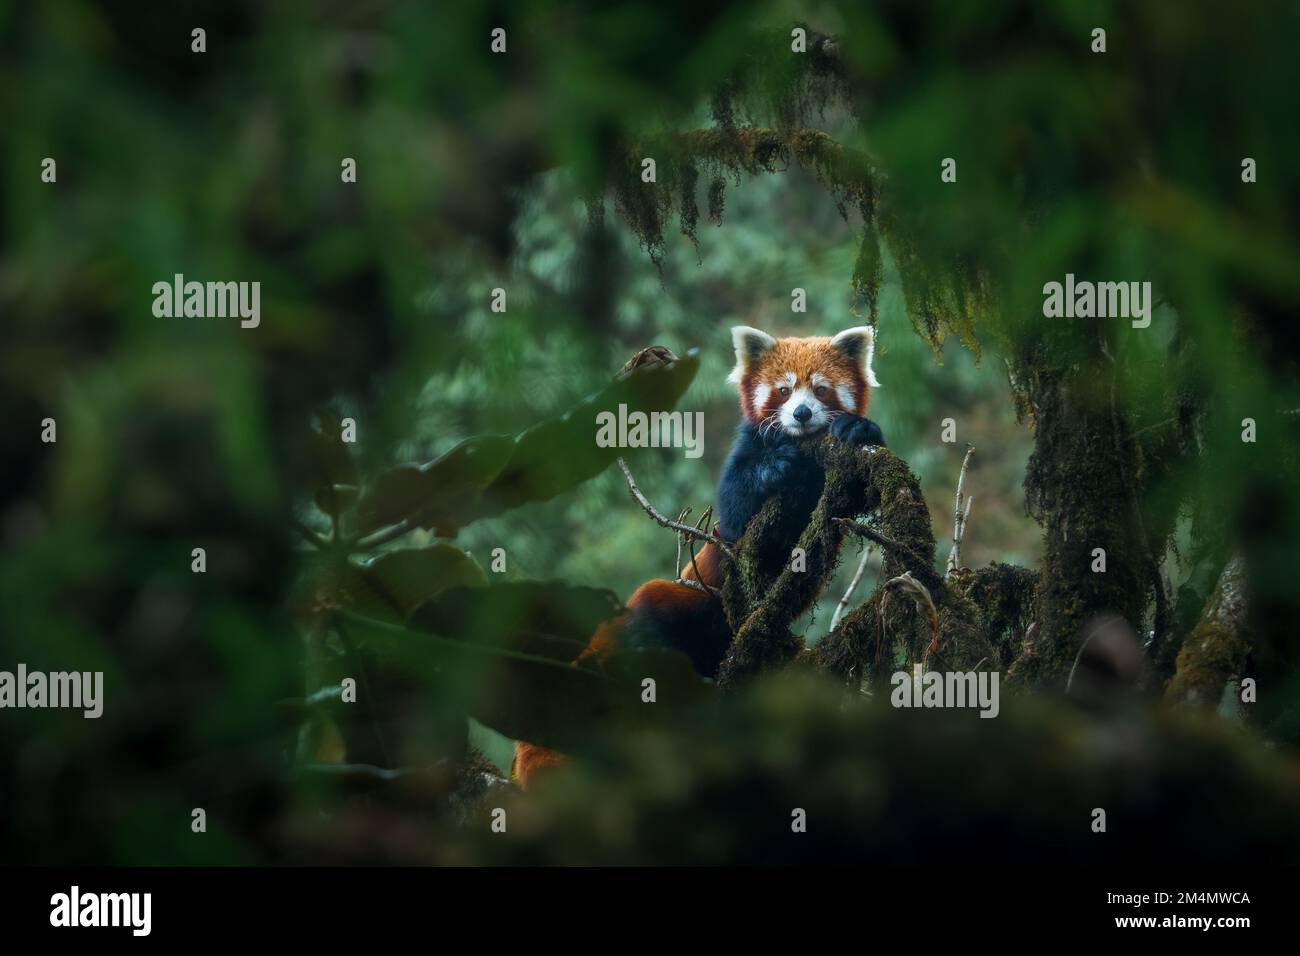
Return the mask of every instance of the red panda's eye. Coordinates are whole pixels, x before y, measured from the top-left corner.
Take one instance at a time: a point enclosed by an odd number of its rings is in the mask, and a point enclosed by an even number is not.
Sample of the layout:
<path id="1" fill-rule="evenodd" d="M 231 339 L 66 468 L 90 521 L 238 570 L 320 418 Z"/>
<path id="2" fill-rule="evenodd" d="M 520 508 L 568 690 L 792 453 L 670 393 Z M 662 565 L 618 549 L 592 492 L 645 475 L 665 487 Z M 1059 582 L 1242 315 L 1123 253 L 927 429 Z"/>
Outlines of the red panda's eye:
<path id="1" fill-rule="evenodd" d="M 825 395 L 827 391 L 827 386 L 823 385 L 817 385 L 814 390 L 814 394 L 819 398 Z"/>
<path id="2" fill-rule="evenodd" d="M 778 389 L 779 394 L 784 397 L 788 397 L 791 393 L 791 389 L 787 386 L 779 386 Z"/>

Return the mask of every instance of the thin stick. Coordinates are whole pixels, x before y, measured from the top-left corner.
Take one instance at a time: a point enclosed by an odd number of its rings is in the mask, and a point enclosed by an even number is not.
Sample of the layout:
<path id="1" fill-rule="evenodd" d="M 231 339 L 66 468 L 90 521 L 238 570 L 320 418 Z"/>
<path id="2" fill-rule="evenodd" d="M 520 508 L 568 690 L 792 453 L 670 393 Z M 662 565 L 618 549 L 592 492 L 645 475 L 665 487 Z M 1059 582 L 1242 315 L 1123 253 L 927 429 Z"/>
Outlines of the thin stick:
<path id="1" fill-rule="evenodd" d="M 685 541 L 684 537 L 680 534 L 676 536 L 677 549 L 676 547 L 676 560 L 674 566 L 674 574 L 679 574 L 682 567 L 681 554 L 682 547 Z M 691 509 L 689 507 L 682 510 L 677 520 L 684 522 Z"/>
<path id="2" fill-rule="evenodd" d="M 913 557 L 909 548 L 880 532 L 870 526 L 850 518 L 833 518 L 832 520 L 840 524 L 849 530 L 905 557 Z"/>
<path id="3" fill-rule="evenodd" d="M 833 633 L 837 628 L 844 612 L 865 571 L 872 549 L 871 545 L 867 543 L 864 547 L 864 552 L 857 568 L 844 594 L 839 601 L 833 615 L 829 631 Z"/>
<path id="4" fill-rule="evenodd" d="M 697 580 L 707 588 L 720 595 L 720 591 L 711 587 L 704 582 L 696 560 L 695 541 L 691 540 L 688 545 L 688 549 L 690 556 L 691 566 L 695 574 Z M 708 506 L 695 526 L 698 530 L 702 529 L 711 515 L 713 510 L 712 505 Z M 684 536 L 679 536 L 680 542 Z"/>
<path id="5" fill-rule="evenodd" d="M 640 490 L 624 460 L 619 458 L 618 463 L 625 476 L 629 490 L 634 498 L 652 519 L 663 527 L 675 530 L 689 538 L 715 544 L 730 560 L 735 561 L 734 553 L 729 545 L 718 537 L 710 533 L 700 531 L 696 527 L 669 519 L 653 507 Z"/>
<path id="6" fill-rule="evenodd" d="M 711 586 L 701 581 L 679 577 L 675 583 L 681 584 L 695 590 L 698 590 L 716 597 L 721 597 L 721 590 Z"/>
<path id="7" fill-rule="evenodd" d="M 950 575 L 957 571 L 960 566 L 960 548 L 964 535 L 966 521 L 969 516 L 972 498 L 965 499 L 965 506 L 963 512 L 963 492 L 964 482 L 969 463 L 975 447 L 969 444 L 960 469 L 955 498 L 953 543 L 947 565 L 947 574 Z"/>
<path id="8" fill-rule="evenodd" d="M 712 504 L 709 504 L 695 524 L 696 529 L 707 533 L 707 526 L 712 516 L 714 508 Z"/>

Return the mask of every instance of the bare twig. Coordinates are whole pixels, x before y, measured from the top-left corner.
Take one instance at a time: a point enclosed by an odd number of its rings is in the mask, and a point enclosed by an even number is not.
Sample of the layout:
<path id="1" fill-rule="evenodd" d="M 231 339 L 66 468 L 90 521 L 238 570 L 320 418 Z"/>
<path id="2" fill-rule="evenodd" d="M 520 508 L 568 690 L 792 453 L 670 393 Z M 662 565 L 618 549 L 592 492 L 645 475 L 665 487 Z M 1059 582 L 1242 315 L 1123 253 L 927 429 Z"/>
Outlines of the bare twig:
<path id="1" fill-rule="evenodd" d="M 845 610 L 865 571 L 872 549 L 869 544 L 864 546 L 863 554 L 858 566 L 844 594 L 839 601 L 834 612 L 829 631 L 834 632 L 838 626 Z"/>
<path id="2" fill-rule="evenodd" d="M 707 533 L 708 525 L 713 513 L 713 505 L 709 504 L 705 509 L 700 518 L 695 524 L 696 529 Z"/>
<path id="3" fill-rule="evenodd" d="M 680 534 L 676 536 L 677 549 L 676 547 L 676 560 L 674 566 L 674 574 L 680 574 L 680 570 L 683 566 L 681 558 L 682 547 L 685 541 L 685 537 Z M 684 522 L 691 510 L 688 506 L 680 512 L 677 519 L 680 522 Z M 694 556 L 692 550 L 692 561 Z"/>
<path id="4" fill-rule="evenodd" d="M 701 580 L 696 580 L 685 578 L 678 578 L 675 583 L 681 584 L 695 590 L 698 590 L 718 598 L 722 597 L 720 589 L 711 586 Z"/>
<path id="5" fill-rule="evenodd" d="M 953 543 L 947 565 L 947 574 L 950 575 L 956 572 L 960 566 L 960 547 L 964 537 L 965 527 L 970 511 L 973 498 L 967 497 L 963 508 L 963 492 L 964 482 L 971 457 L 974 451 L 974 445 L 968 445 L 959 474 L 955 498 Z"/>
<path id="6" fill-rule="evenodd" d="M 693 537 L 685 549 L 690 551 L 690 570 L 695 571 L 695 579 L 716 594 L 723 593 L 705 583 L 705 576 L 699 573 L 699 564 L 695 563 L 695 542 Z M 712 512 L 714 506 L 710 505 L 694 524 L 698 530 Z M 676 540 L 683 541 L 686 535 L 678 535 Z"/>
<path id="7" fill-rule="evenodd" d="M 653 507 L 640 490 L 624 460 L 620 457 L 617 462 L 624 474 L 629 490 L 634 498 L 652 519 L 663 527 L 675 530 L 687 538 L 714 544 L 729 560 L 735 561 L 734 551 L 726 542 L 711 533 L 705 532 L 691 525 L 670 519 Z"/>
<path id="8" fill-rule="evenodd" d="M 908 547 L 880 532 L 870 526 L 850 518 L 834 518 L 833 520 L 853 532 L 899 554 L 904 557 L 911 557 L 912 553 Z"/>

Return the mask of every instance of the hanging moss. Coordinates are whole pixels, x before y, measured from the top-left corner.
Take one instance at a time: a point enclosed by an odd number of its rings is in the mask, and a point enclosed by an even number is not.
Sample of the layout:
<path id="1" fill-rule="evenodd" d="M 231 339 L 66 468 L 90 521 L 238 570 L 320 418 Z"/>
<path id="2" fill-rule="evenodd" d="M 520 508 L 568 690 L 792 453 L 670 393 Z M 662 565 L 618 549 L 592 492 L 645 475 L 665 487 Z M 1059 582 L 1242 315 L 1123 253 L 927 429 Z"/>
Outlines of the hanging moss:
<path id="1" fill-rule="evenodd" d="M 711 100 L 711 116 L 716 127 L 720 130 L 730 133 L 737 128 L 735 105 L 741 91 L 738 79 L 734 77 L 725 77 L 715 90 Z"/>
<path id="2" fill-rule="evenodd" d="M 879 291 L 883 283 L 883 243 L 887 243 L 900 275 L 908 315 L 916 331 L 938 351 L 947 336 L 954 336 L 979 356 L 981 346 L 975 333 L 977 318 L 989 311 L 993 295 L 987 273 L 968 255 L 945 256 L 940 245 L 943 231 L 931 227 L 924 212 L 904 216 L 882 199 L 883 179 L 865 154 L 838 144 L 825 132 L 789 122 L 770 127 L 736 125 L 734 84 L 714 97 L 715 127 L 645 138 L 626 151 L 623 163 L 616 164 L 611 187 L 617 210 L 657 266 L 661 266 L 666 223 L 675 210 L 683 233 L 695 243 L 699 212 L 695 198 L 699 175 L 709 174 L 708 217 L 719 226 L 724 215 L 726 179 L 785 171 L 794 163 L 810 171 L 825 188 L 845 222 L 856 209 L 863 219 L 862 239 L 850 282 L 855 302 L 865 302 L 870 322 L 876 321 Z M 656 160 L 657 183 L 641 182 L 641 161 L 648 156 Z"/>
<path id="3" fill-rule="evenodd" d="M 924 211 L 913 212 L 906 220 L 889 202 L 881 202 L 877 218 L 899 274 L 908 315 L 915 331 L 937 351 L 949 335 L 954 336 L 978 356 L 982 353 L 976 329 L 978 318 L 989 313 L 993 300 L 990 282 L 985 272 L 967 257 L 947 258 L 921 238 L 934 232 Z"/>
<path id="4" fill-rule="evenodd" d="M 864 228 L 862 240 L 854 266 L 851 284 L 856 301 L 863 301 L 867 304 L 868 319 L 874 326 L 878 317 L 878 304 L 880 288 L 883 284 L 883 260 L 878 235 L 874 227 L 869 225 Z"/>
<path id="5" fill-rule="evenodd" d="M 802 129 L 786 132 L 773 128 L 729 126 L 651 137 L 630 144 L 620 161 L 612 166 L 609 187 L 620 215 L 656 263 L 661 262 L 665 224 L 675 205 L 684 234 L 693 239 L 698 215 L 695 193 L 701 170 L 710 173 L 709 217 L 716 225 L 722 222 L 726 176 L 739 177 L 786 171 L 794 161 L 810 170 L 829 191 L 842 216 L 847 220 L 849 207 L 859 209 L 868 223 L 874 212 L 876 191 L 875 174 L 866 158 L 833 142 L 823 131 Z M 656 183 L 641 181 L 643 159 L 656 159 Z"/>
<path id="6" fill-rule="evenodd" d="M 678 214 L 682 233 L 698 248 L 698 240 L 696 231 L 699 215 L 696 194 L 699 176 L 698 170 L 692 163 L 685 163 L 678 186 L 679 192 Z"/>
<path id="7" fill-rule="evenodd" d="M 745 45 L 745 55 L 715 91 L 711 101 L 711 111 L 716 126 L 725 129 L 735 128 L 737 116 L 769 119 L 778 129 L 789 130 L 799 128 L 824 117 L 828 108 L 834 103 L 853 111 L 852 95 L 835 38 L 797 23 L 806 33 L 807 51 L 791 56 L 791 29 L 756 30 Z"/>
<path id="8" fill-rule="evenodd" d="M 647 183 L 642 181 L 642 156 L 633 151 L 628 153 L 621 164 L 614 164 L 615 179 L 611 186 L 616 211 L 637 238 L 657 268 L 662 267 L 664 223 L 671 209 L 674 192 L 670 182 Z M 656 158 L 656 176 L 661 178 L 672 169 L 664 157 Z"/>
<path id="9" fill-rule="evenodd" d="M 720 176 L 715 176 L 711 181 L 708 192 L 708 218 L 715 225 L 721 226 L 725 209 L 725 193 L 726 185 L 724 179 Z"/>

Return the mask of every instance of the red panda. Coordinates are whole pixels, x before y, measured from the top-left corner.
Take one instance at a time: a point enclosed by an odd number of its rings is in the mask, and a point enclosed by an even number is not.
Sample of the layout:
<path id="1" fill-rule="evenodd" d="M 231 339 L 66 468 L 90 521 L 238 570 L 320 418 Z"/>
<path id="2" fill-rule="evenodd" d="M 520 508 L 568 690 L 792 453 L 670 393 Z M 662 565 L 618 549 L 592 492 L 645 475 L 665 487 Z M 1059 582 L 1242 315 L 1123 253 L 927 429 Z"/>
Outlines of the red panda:
<path id="1" fill-rule="evenodd" d="M 780 494 L 795 506 L 790 510 L 803 527 L 821 495 L 825 475 L 796 441 L 829 429 L 837 438 L 858 445 L 884 445 L 882 432 L 866 415 L 872 388 L 879 387 L 873 371 L 874 330 L 866 326 L 850 328 L 833 337 L 775 338 L 754 328 L 739 325 L 731 330 L 737 363 L 728 380 L 738 385 L 742 418 L 717 490 L 715 534 L 730 543 L 739 539 L 749 521 L 769 498 Z M 685 653 L 703 676 L 714 678 L 732 638 L 720 601 L 707 592 L 674 581 L 652 580 L 640 586 L 627 602 L 625 614 L 599 628 L 579 660 L 593 655 L 598 661 L 617 647 L 665 647 Z M 555 752 L 520 741 L 517 745 L 511 778 L 525 789 L 538 772 L 560 760 Z M 707 544 L 681 572 L 681 577 L 720 588 L 724 572 L 715 546 Z"/>

